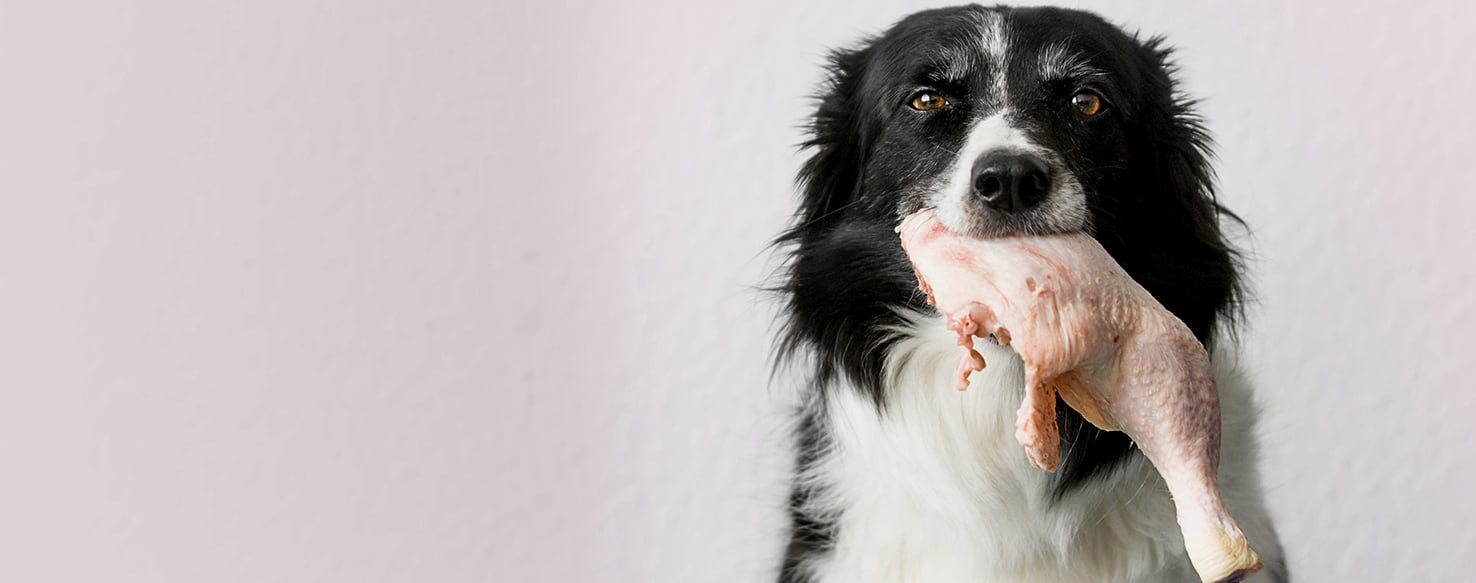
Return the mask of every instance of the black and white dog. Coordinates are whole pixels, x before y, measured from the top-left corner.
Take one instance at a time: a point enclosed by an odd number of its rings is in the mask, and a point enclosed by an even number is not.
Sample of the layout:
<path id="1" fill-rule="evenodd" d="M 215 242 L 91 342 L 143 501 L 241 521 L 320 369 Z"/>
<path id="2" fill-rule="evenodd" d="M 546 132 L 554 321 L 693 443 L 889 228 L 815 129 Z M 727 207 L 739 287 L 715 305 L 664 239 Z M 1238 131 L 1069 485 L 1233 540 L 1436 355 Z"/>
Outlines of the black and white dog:
<path id="1" fill-rule="evenodd" d="M 791 498 L 792 536 L 780 577 L 781 582 L 879 582 L 1194 581 L 1168 492 L 1155 470 L 1121 433 L 1103 432 L 1061 405 L 1062 464 L 1054 475 L 1031 468 L 1012 431 L 1023 390 L 1021 363 L 1010 349 L 978 340 L 989 365 L 964 393 L 954 390 L 958 346 L 938 314 L 926 305 L 894 230 L 903 215 L 926 205 L 953 229 L 984 236 L 1079 231 L 1091 232 L 1125 269 L 1207 344 L 1237 309 L 1240 266 L 1218 223 L 1230 214 L 1214 201 L 1207 135 L 1176 86 L 1161 39 L 1139 40 L 1089 12 L 1046 8 L 1017 9 L 976 5 L 918 12 L 855 49 L 836 52 L 811 130 L 811 154 L 800 175 L 804 196 L 793 227 L 778 239 L 791 253 L 784 280 L 787 320 L 778 346 L 781 356 L 808 369 L 811 383 L 799 421 L 797 467 Z M 1252 580 L 1287 581 L 1282 552 L 1262 502 L 1251 425 L 1254 409 L 1243 382 L 1224 366 L 1217 370 L 1224 414 L 1221 484 L 1227 503 L 1267 566 Z"/>

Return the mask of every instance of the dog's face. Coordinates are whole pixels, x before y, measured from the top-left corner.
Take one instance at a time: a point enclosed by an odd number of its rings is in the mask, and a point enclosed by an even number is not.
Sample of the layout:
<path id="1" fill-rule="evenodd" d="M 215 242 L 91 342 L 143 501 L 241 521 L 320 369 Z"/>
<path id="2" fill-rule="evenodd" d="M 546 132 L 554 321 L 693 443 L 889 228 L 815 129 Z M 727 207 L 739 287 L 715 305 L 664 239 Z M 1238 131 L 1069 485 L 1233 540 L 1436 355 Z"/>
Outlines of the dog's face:
<path id="1" fill-rule="evenodd" d="M 1102 175 L 1123 165 L 1130 152 L 1121 124 L 1137 103 L 1127 92 L 1140 80 L 1130 56 L 1137 44 L 1117 30 L 1066 12 L 1001 12 L 969 9 L 921 13 L 906 20 L 874 45 L 863 91 L 878 116 L 879 131 L 866 176 L 868 191 L 897 193 L 904 213 L 923 205 L 933 208 L 948 227 L 985 236 L 1073 231 L 1089 228 L 1096 201 L 1088 201 L 1089 193 L 1100 195 Z"/>
<path id="2" fill-rule="evenodd" d="M 868 293 L 873 304 L 890 303 L 908 282 L 905 263 L 890 232 L 906 214 L 928 206 L 952 229 L 984 237 L 1086 231 L 1093 235 L 1127 272 L 1206 340 L 1217 316 L 1231 309 L 1237 292 L 1237 266 L 1217 222 L 1224 211 L 1214 200 L 1206 137 L 1187 101 L 1176 94 L 1167 52 L 1157 39 L 1141 41 L 1091 13 L 1051 8 L 1013 8 L 970 5 L 916 13 L 856 49 L 837 52 L 810 131 L 813 153 L 800 174 L 805 194 L 796 225 L 780 239 L 799 244 L 793 283 L 821 281 L 821 274 L 805 280 L 803 271 L 846 256 L 868 264 L 845 266 L 857 274 L 901 274 L 897 289 L 855 285 L 820 296 L 826 287 L 814 286 L 816 306 L 835 301 L 836 294 Z M 888 248 L 863 251 L 871 242 Z"/>
<path id="3" fill-rule="evenodd" d="M 1095 209 L 1107 210 L 1113 177 L 1129 166 L 1133 154 L 1123 125 L 1140 115 L 1144 77 L 1143 68 L 1161 68 L 1154 58 L 1146 63 L 1140 43 L 1095 18 L 1071 11 L 997 11 L 970 7 L 921 13 L 908 18 L 871 45 L 859 92 L 876 125 L 876 141 L 869 157 L 862 189 L 877 196 L 894 196 L 902 213 L 930 206 L 949 227 L 983 236 L 1075 231 L 1091 228 Z"/>
<path id="4" fill-rule="evenodd" d="M 904 214 L 926 204 L 950 227 L 983 236 L 1090 230 L 1098 213 L 1109 214 L 1121 207 L 1113 196 L 1138 197 L 1136 193 L 1114 192 L 1136 157 L 1128 124 L 1149 123 L 1173 109 L 1159 53 L 1093 16 L 1075 11 L 986 9 L 970 6 L 918 13 L 906 19 L 858 53 L 857 70 L 843 71 L 855 85 L 852 106 L 864 113 L 854 121 L 869 144 L 857 189 L 872 205 L 890 206 Z"/>

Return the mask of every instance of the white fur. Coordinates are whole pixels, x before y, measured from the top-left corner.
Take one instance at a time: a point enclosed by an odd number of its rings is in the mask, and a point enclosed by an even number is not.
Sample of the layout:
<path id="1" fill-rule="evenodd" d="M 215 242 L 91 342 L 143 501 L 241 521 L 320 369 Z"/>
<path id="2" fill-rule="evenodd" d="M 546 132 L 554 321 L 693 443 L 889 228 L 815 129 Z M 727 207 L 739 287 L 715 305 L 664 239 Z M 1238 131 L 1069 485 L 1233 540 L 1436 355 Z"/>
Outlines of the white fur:
<path id="1" fill-rule="evenodd" d="M 1038 73 L 1042 81 L 1046 82 L 1064 79 L 1071 79 L 1079 81 L 1104 76 L 1101 71 L 1092 67 L 1082 54 L 1071 51 L 1065 43 L 1054 43 L 1039 51 L 1037 59 Z"/>
<path id="2" fill-rule="evenodd" d="M 1000 107 L 1008 103 L 1006 89 L 1006 77 L 1003 73 L 1007 66 L 1008 40 L 1002 14 L 995 11 L 988 11 L 981 14 L 982 22 L 980 23 L 982 51 L 990 61 L 993 78 L 992 88 L 993 97 Z"/>
<path id="3" fill-rule="evenodd" d="M 939 317 L 912 314 L 888 356 L 886 408 L 882 412 L 862 393 L 843 386 L 829 392 L 824 418 L 832 437 L 819 462 L 802 479 L 821 487 L 809 510 L 836 520 L 837 536 L 832 550 L 806 565 L 814 580 L 822 583 L 913 582 L 1107 582 L 1192 581 L 1196 579 L 1182 552 L 1182 542 L 1167 489 L 1152 467 L 1137 454 L 1109 475 L 1094 478 L 1061 501 L 1050 501 L 1050 475 L 1030 466 L 1014 436 L 1014 414 L 1024 393 L 1021 362 L 1012 350 L 981 339 L 976 344 L 989 363 L 985 371 L 974 373 L 969 390 L 956 391 L 953 376 L 961 351 Z M 1251 403 L 1238 378 L 1219 370 L 1225 421 L 1221 484 L 1227 503 L 1267 564 L 1280 563 L 1280 552 L 1260 501 L 1250 429 Z"/>

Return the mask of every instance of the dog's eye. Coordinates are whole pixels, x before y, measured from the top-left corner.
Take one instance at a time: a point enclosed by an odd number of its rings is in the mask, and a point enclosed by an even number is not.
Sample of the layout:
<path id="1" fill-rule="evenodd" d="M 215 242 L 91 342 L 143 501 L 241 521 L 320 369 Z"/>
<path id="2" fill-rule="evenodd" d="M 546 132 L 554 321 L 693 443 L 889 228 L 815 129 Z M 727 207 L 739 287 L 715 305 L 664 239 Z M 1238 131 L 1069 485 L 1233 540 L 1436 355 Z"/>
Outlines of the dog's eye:
<path id="1" fill-rule="evenodd" d="M 1071 99 L 1071 106 L 1083 115 L 1089 117 L 1097 115 L 1104 110 L 1104 103 L 1101 97 L 1095 93 L 1086 91 L 1075 94 Z"/>
<path id="2" fill-rule="evenodd" d="M 920 111 L 928 111 L 940 109 L 947 104 L 947 100 L 943 95 L 931 90 L 923 90 L 913 94 L 910 100 L 910 106 L 914 109 Z"/>

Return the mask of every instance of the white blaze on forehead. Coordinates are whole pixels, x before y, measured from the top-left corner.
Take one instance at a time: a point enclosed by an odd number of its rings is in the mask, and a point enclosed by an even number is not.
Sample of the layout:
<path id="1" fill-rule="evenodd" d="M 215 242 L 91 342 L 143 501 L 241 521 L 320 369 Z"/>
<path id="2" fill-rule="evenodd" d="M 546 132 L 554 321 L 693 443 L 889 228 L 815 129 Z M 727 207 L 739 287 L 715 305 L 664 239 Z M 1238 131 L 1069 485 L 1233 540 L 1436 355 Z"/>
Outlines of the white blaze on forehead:
<path id="1" fill-rule="evenodd" d="M 993 98 L 1001 109 L 1007 105 L 1006 93 L 1006 72 L 1008 45 L 1008 40 L 1002 14 L 996 11 L 991 10 L 983 13 L 981 19 L 982 49 L 989 65 L 989 73 L 992 78 L 992 88 Z"/>

